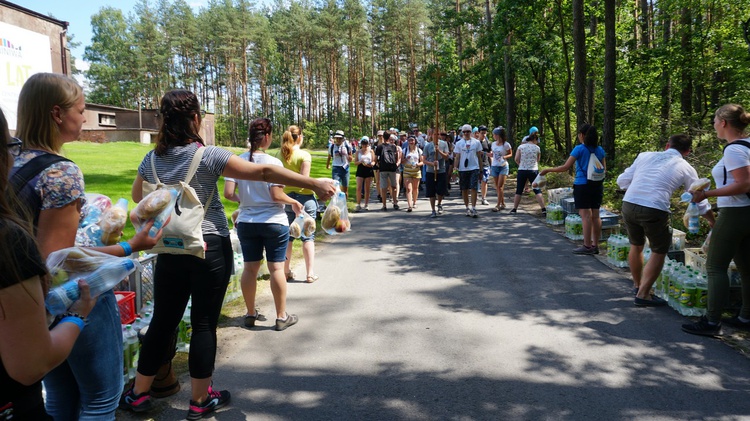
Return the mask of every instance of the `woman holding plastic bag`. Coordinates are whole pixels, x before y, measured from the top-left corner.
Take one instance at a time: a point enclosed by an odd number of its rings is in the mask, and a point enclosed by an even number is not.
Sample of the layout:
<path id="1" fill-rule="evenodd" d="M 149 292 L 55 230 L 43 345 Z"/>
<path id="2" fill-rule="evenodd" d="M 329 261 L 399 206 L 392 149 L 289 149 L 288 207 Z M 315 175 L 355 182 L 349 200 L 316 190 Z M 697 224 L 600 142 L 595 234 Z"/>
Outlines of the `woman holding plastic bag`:
<path id="1" fill-rule="evenodd" d="M 83 282 L 79 282 L 81 297 L 70 309 L 70 313 L 60 319 L 52 329 L 48 329 L 44 301 L 48 289 L 49 281 L 47 270 L 33 238 L 33 228 L 30 223 L 19 218 L 10 202 L 8 175 L 13 164 L 13 157 L 21 151 L 21 145 L 10 137 L 5 117 L 0 109 L 0 236 L 5 244 L 0 249 L 0 299 L 0 331 L 0 389 L 7 391 L 0 398 L 1 414 L 9 419 L 51 420 L 44 407 L 41 379 L 46 373 L 66 359 L 84 328 L 87 317 L 96 303 L 96 299 L 90 296 L 88 286 Z"/>
<path id="2" fill-rule="evenodd" d="M 200 135 L 202 114 L 196 94 L 186 90 L 174 90 L 166 93 L 160 103 L 162 122 L 154 150 L 146 154 L 140 165 L 132 189 L 132 199 L 139 203 L 144 197 L 143 188 L 155 184 L 157 179 L 165 185 L 184 183 L 194 162 L 194 172 L 188 182 L 206 212 L 199 223 L 203 241 L 203 258 L 196 255 L 165 251 L 158 254 L 154 276 L 154 315 L 142 345 L 135 382 L 122 396 L 121 407 L 138 412 L 149 411 L 154 405 L 149 390 L 162 363 L 173 334 L 183 315 L 188 302 L 192 296 L 192 304 L 190 316 L 192 332 L 188 365 L 191 379 L 191 395 L 187 419 L 199 419 L 230 402 L 229 391 L 213 389 L 212 377 L 217 349 L 216 330 L 221 308 L 233 266 L 233 255 L 226 215 L 221 201 L 217 183 L 220 176 L 285 185 L 292 185 L 312 189 L 323 199 L 331 196 L 335 190 L 332 180 L 305 177 L 275 165 L 259 164 L 244 160 L 228 151 L 214 146 L 205 146 Z M 269 124 L 251 128 L 251 134 L 270 139 L 272 128 Z"/>
<path id="3" fill-rule="evenodd" d="M 575 164 L 576 174 L 573 189 L 575 205 L 582 220 L 583 240 L 583 245 L 573 250 L 573 254 L 599 254 L 598 244 L 601 236 L 601 220 L 599 216 L 599 212 L 603 197 L 603 176 L 606 169 L 605 152 L 603 148 L 598 145 L 598 134 L 596 128 L 588 124 L 584 124 L 578 129 L 577 136 L 579 143 L 572 151 L 565 163 L 557 167 L 541 170 L 539 175 L 543 176 L 550 172 L 566 172 Z M 601 176 L 591 176 L 589 170 L 590 164 L 595 164 L 594 157 L 601 163 Z M 599 178 L 594 181 L 590 178 Z"/>
<path id="4" fill-rule="evenodd" d="M 22 211 L 35 221 L 36 239 L 43 259 L 52 252 L 74 246 L 82 207 L 85 203 L 83 174 L 75 163 L 60 156 L 63 143 L 78 140 L 84 121 L 85 99 L 81 87 L 71 78 L 61 74 L 39 73 L 30 77 L 23 86 L 18 99 L 17 135 L 24 143 L 14 158 L 12 180 L 20 201 L 27 206 Z M 44 380 L 46 392 L 46 410 L 57 420 L 113 420 L 122 386 L 122 336 L 119 312 L 114 294 L 111 290 L 99 296 L 85 329 L 67 360 L 49 373 Z M 156 242 L 144 233 L 119 244 L 96 248 L 100 251 L 115 256 L 127 256 L 136 251 L 150 249 Z"/>
<path id="5" fill-rule="evenodd" d="M 298 315 L 286 313 L 286 297 L 287 289 L 284 266 L 290 234 L 288 221 L 284 206 L 290 205 L 296 217 L 303 211 L 303 205 L 285 194 L 283 185 L 258 181 L 237 180 L 230 178 L 225 178 L 224 198 L 240 203 L 236 226 L 244 260 L 244 268 L 241 278 L 241 287 L 247 310 L 244 320 L 244 325 L 249 328 L 254 327 L 257 320 L 266 320 L 256 308 L 257 277 L 265 251 L 265 256 L 270 276 L 270 284 L 276 310 L 275 329 L 281 331 L 297 323 Z M 249 135 L 250 151 L 239 155 L 241 159 L 260 164 L 282 166 L 280 160 L 265 153 L 272 140 L 270 135 L 271 121 L 266 118 L 258 118 L 250 124 Z"/>
<path id="6" fill-rule="evenodd" d="M 302 243 L 303 258 L 305 263 L 305 282 L 312 283 L 319 279 L 314 270 L 315 250 L 315 236 L 316 224 L 315 220 L 318 210 L 318 204 L 313 191 L 309 189 L 286 185 L 283 190 L 289 197 L 303 204 L 304 212 L 308 217 L 303 219 L 300 227 L 301 235 L 297 236 L 290 236 L 286 251 L 286 260 L 284 264 L 284 272 L 287 280 L 293 280 L 295 276 L 291 268 L 292 262 L 293 240 L 298 237 Z M 300 128 L 292 124 L 284 133 L 282 137 L 281 154 L 281 162 L 285 168 L 306 177 L 310 175 L 312 157 L 310 153 L 301 149 L 304 138 Z M 297 216 L 291 206 L 286 206 L 285 210 L 291 227 Z"/>
<path id="7" fill-rule="evenodd" d="M 697 203 L 709 197 L 717 197 L 717 204 L 720 211 L 712 230 L 710 243 L 706 260 L 706 269 L 708 277 L 707 315 L 695 323 L 682 325 L 682 330 L 688 333 L 699 335 L 712 336 L 720 334 L 722 324 L 750 331 L 750 223 L 750 139 L 746 128 L 750 125 L 750 114 L 742 106 L 735 104 L 726 104 L 717 110 L 714 117 L 714 128 L 718 138 L 726 140 L 722 158 L 711 170 L 717 189 L 709 190 L 692 190 L 692 201 Z M 722 319 L 723 306 L 728 301 L 729 287 L 728 269 L 732 258 L 740 271 L 742 282 L 742 307 L 738 316 L 730 318 Z"/>

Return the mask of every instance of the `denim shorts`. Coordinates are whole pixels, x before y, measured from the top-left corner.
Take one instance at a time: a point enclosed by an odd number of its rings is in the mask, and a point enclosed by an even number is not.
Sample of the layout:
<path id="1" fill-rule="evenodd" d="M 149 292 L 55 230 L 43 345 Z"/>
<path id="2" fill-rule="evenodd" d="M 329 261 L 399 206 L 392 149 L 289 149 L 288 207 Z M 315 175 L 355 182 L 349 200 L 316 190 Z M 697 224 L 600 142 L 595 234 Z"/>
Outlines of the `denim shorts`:
<path id="1" fill-rule="evenodd" d="M 286 253 L 289 236 L 289 229 L 288 225 L 262 223 L 243 223 L 241 222 L 237 224 L 237 233 L 240 241 L 243 254 L 244 262 L 255 262 L 263 260 L 263 251 L 265 248 L 266 258 L 267 262 L 284 262 L 286 259 Z"/>
<path id="2" fill-rule="evenodd" d="M 472 170 L 464 171 L 459 171 L 459 184 L 460 190 L 476 190 L 479 183 L 479 169 Z"/>
<path id="3" fill-rule="evenodd" d="M 313 195 L 305 195 L 293 192 L 288 194 L 289 197 L 302 203 L 305 212 L 313 218 L 317 217 L 318 202 Z M 285 210 L 290 225 L 296 217 L 292 209 L 291 205 L 286 205 Z M 299 238 L 302 242 L 313 241 L 315 240 L 315 232 L 309 237 L 302 235 Z M 296 238 L 290 236 L 288 241 L 292 241 Z"/>
<path id="4" fill-rule="evenodd" d="M 332 179 L 339 181 L 340 185 L 344 188 L 348 187 L 349 179 L 350 178 L 349 167 L 344 168 L 339 166 L 332 166 Z"/>
<path id="5" fill-rule="evenodd" d="M 500 175 L 508 175 L 509 173 L 509 167 L 510 166 L 507 165 L 503 166 L 492 166 L 491 169 L 491 176 L 495 178 L 496 178 Z"/>

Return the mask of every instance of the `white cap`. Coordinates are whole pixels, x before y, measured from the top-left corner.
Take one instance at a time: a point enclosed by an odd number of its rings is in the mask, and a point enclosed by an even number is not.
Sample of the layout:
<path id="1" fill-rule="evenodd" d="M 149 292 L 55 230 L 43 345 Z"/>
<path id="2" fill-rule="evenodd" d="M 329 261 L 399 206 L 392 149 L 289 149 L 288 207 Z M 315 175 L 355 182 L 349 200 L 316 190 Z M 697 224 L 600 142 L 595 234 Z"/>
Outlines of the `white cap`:
<path id="1" fill-rule="evenodd" d="M 462 133 L 464 131 L 472 131 L 472 126 L 468 124 L 466 124 L 462 126 L 461 129 Z"/>

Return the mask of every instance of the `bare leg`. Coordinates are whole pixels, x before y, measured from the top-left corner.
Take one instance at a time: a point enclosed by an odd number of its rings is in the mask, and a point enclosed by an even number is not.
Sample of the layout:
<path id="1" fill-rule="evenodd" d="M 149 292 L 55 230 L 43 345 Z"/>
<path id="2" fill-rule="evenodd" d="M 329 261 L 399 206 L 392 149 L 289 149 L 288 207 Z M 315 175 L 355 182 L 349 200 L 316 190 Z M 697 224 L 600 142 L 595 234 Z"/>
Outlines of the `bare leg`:
<path id="1" fill-rule="evenodd" d="M 411 183 L 411 179 L 405 179 L 406 199 L 407 202 L 407 206 L 410 210 L 412 207 L 412 192 L 413 184 Z"/>
<path id="2" fill-rule="evenodd" d="M 505 206 L 504 195 L 504 187 L 506 179 L 506 175 L 505 175 L 500 174 L 497 178 L 496 187 L 498 199 L 498 205 L 499 207 L 503 207 Z"/>
<path id="3" fill-rule="evenodd" d="M 257 278 L 261 262 L 259 261 L 255 261 L 253 262 L 245 262 L 240 282 L 241 282 L 241 288 L 248 315 L 255 315 L 255 301 L 257 290 Z M 283 269 L 283 264 L 281 268 Z"/>
<path id="4" fill-rule="evenodd" d="M 208 389 L 211 384 L 212 379 L 211 377 L 204 379 L 197 379 L 191 377 L 191 384 L 192 394 L 191 399 L 196 402 L 201 403 L 208 398 Z"/>
<path id="5" fill-rule="evenodd" d="M 477 191 L 476 189 L 472 189 L 470 190 L 471 198 L 471 204 L 472 208 L 474 208 L 476 207 L 477 197 Z"/>
<path id="6" fill-rule="evenodd" d="M 461 190 L 463 201 L 467 209 L 469 206 L 469 190 L 463 189 L 465 190 Z"/>
<path id="7" fill-rule="evenodd" d="M 303 256 L 305 261 L 306 271 L 306 277 L 314 276 L 315 242 L 313 241 L 305 241 L 302 243 L 303 249 Z"/>
<path id="8" fill-rule="evenodd" d="M 632 278 L 633 278 L 634 288 L 639 288 L 641 284 L 643 267 L 643 259 L 642 252 L 645 246 L 637 246 L 630 243 L 630 249 L 628 257 L 628 261 L 631 274 Z"/>
<path id="9" fill-rule="evenodd" d="M 592 235 L 591 239 L 592 243 L 595 247 L 598 247 L 599 242 L 601 238 L 602 226 L 602 222 L 600 218 L 599 209 L 592 209 L 591 220 L 591 233 Z"/>
<path id="10" fill-rule="evenodd" d="M 640 283 L 639 289 L 636 297 L 644 299 L 651 299 L 650 293 L 651 289 L 663 267 L 666 255 L 666 254 L 652 252 L 648 262 L 646 263 Z M 631 253 L 634 247 L 631 245 Z"/>
<path id="11" fill-rule="evenodd" d="M 287 284 L 283 270 L 283 262 L 269 262 L 267 264 L 270 274 L 270 284 L 275 306 L 277 318 L 286 318 L 286 304 Z"/>
<path id="12" fill-rule="evenodd" d="M 593 244 L 591 242 L 592 234 L 591 209 L 579 209 L 578 211 L 582 221 L 583 245 L 590 248 Z"/>
<path id="13" fill-rule="evenodd" d="M 372 180 L 373 179 L 368 177 L 364 179 L 365 191 L 364 200 L 365 206 L 367 206 L 369 202 L 370 196 L 370 191 Z"/>
<path id="14" fill-rule="evenodd" d="M 362 190 L 363 178 L 361 177 L 356 177 L 356 203 L 357 205 L 361 205 L 362 195 Z"/>
<path id="15" fill-rule="evenodd" d="M 412 202 L 413 206 L 416 206 L 417 198 L 418 200 L 420 178 L 415 178 L 417 179 L 411 179 L 410 181 L 412 184 L 412 193 L 413 197 L 412 198 Z"/>
<path id="16" fill-rule="evenodd" d="M 487 196 L 488 186 L 488 182 L 482 181 L 481 184 L 481 195 L 482 199 L 486 200 Z"/>
<path id="17" fill-rule="evenodd" d="M 284 263 L 284 273 L 287 274 L 291 272 L 291 265 L 293 250 L 293 242 L 289 241 L 287 245 L 286 255 L 286 259 Z"/>
<path id="18" fill-rule="evenodd" d="M 545 205 L 543 197 L 541 193 L 539 194 L 537 194 L 536 197 L 538 203 L 541 209 L 545 209 Z"/>
<path id="19" fill-rule="evenodd" d="M 521 197 L 521 195 L 517 194 L 514 197 L 514 202 L 513 209 L 517 209 L 520 203 Z"/>

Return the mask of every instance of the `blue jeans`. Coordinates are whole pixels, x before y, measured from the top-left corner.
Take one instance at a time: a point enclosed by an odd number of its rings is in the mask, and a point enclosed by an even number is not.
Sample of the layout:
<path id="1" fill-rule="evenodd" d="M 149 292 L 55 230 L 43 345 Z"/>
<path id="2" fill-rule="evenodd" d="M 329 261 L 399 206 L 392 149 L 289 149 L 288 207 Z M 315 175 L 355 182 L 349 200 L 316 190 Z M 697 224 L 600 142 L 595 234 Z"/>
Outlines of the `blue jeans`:
<path id="1" fill-rule="evenodd" d="M 313 218 L 317 218 L 318 203 L 313 195 L 305 195 L 293 192 L 288 194 L 289 197 L 303 204 L 305 212 Z M 296 217 L 292 209 L 291 205 L 285 205 L 285 211 L 287 215 L 289 223 L 290 225 Z M 313 241 L 315 240 L 315 232 L 309 237 L 304 236 L 304 234 L 299 237 L 302 242 Z M 293 241 L 294 237 L 289 236 L 289 241 Z"/>
<path id="2" fill-rule="evenodd" d="M 349 167 L 344 168 L 339 166 L 332 166 L 332 176 L 333 180 L 339 181 L 341 186 L 341 190 L 344 191 L 348 186 L 350 176 Z"/>
<path id="3" fill-rule="evenodd" d="M 88 317 L 88 323 L 78 338 L 68 359 L 45 376 L 43 381 L 46 391 L 46 410 L 56 420 L 114 420 L 123 386 L 123 344 L 119 312 L 113 291 L 108 291 L 99 297 L 95 306 Z"/>

